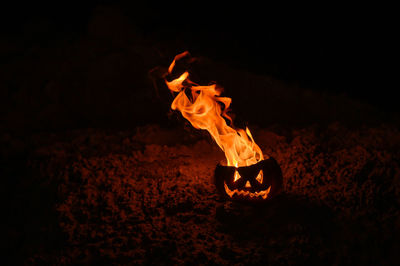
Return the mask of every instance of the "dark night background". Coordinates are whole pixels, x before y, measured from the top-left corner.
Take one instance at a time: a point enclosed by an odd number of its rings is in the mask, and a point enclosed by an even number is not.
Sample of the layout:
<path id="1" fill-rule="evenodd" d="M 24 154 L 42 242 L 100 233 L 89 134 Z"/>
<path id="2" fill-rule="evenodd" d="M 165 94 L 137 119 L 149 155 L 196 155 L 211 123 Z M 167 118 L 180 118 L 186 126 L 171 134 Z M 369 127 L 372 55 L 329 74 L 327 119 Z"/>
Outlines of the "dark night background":
<path id="1" fill-rule="evenodd" d="M 168 63 L 175 54 L 188 50 L 195 56 L 203 56 L 230 66 L 257 74 L 270 76 L 287 84 L 323 93 L 327 92 L 352 98 L 371 105 L 383 111 L 399 111 L 394 86 L 388 82 L 392 77 L 387 65 L 393 60 L 391 15 L 373 6 L 325 6 L 295 7 L 280 9 L 267 4 L 262 6 L 231 4 L 229 8 L 222 5 L 171 5 L 166 3 L 158 5 L 148 4 L 140 5 L 132 1 L 76 3 L 17 4 L 2 9 L 2 81 L 2 113 L 6 115 L 6 123 L 46 130 L 49 125 L 42 125 L 46 115 L 61 116 L 50 119 L 56 128 L 68 126 L 72 128 L 89 125 L 103 126 L 95 120 L 103 115 L 101 110 L 81 110 L 97 104 L 79 96 L 82 92 L 88 98 L 101 79 L 92 76 L 107 73 L 105 79 L 113 77 L 120 79 L 113 89 L 123 93 L 134 93 L 138 86 L 130 86 L 134 76 L 142 87 L 148 86 L 146 72 L 155 66 Z M 127 111 L 120 106 L 119 99 L 115 98 L 106 109 L 115 109 L 114 104 L 119 105 L 119 111 L 115 110 L 106 119 L 120 127 L 127 125 L 124 116 L 128 116 Z M 163 111 L 155 107 L 141 123 L 147 123 L 148 119 L 161 118 Z M 53 91 L 61 83 L 66 86 L 66 79 L 71 82 L 68 95 Z M 99 88 L 97 97 L 106 97 L 112 88 Z M 22 88 L 30 95 L 19 95 L 21 88 L 30 83 L 30 89 Z M 107 60 L 98 60 L 103 55 L 112 55 Z M 100 61 L 104 64 L 102 69 L 94 68 Z M 127 95 L 115 93 L 116 97 L 123 98 Z M 23 121 L 25 114 L 32 116 Z M 61 102 L 54 103 L 54 96 Z M 77 74 L 73 78 L 65 76 Z"/>
<path id="2" fill-rule="evenodd" d="M 139 141 L 139 128 L 155 124 L 169 130 L 183 128 L 184 121 L 169 111 L 171 97 L 163 86 L 159 71 L 168 66 L 175 55 L 187 50 L 197 59 L 192 76 L 203 83 L 216 82 L 224 87 L 226 95 L 233 98 L 233 112 L 236 116 L 236 125 L 250 124 L 257 128 L 268 128 L 277 134 L 271 148 L 275 153 L 281 135 L 294 145 L 297 134 L 308 136 L 310 130 L 315 141 L 327 155 L 335 145 L 353 152 L 349 147 L 336 145 L 336 133 L 357 147 L 373 142 L 362 137 L 377 134 L 379 141 L 387 141 L 370 153 L 385 150 L 393 162 L 398 154 L 398 111 L 397 84 L 393 83 L 394 71 L 389 68 L 395 61 L 393 14 L 389 11 L 373 6 L 325 5 L 278 8 L 270 4 L 230 3 L 225 5 L 207 4 L 201 2 L 173 5 L 168 2 L 141 4 L 130 1 L 93 1 L 78 3 L 54 1 L 50 3 L 16 3 L 0 8 L 0 134 L 3 207 L 8 212 L 5 230 L 10 243 L 3 243 L 15 262 L 98 263 L 93 257 L 83 259 L 70 250 L 86 242 L 66 237 L 66 228 L 53 204 L 66 205 L 60 191 L 71 187 L 67 180 L 61 187 L 53 177 L 59 178 L 73 159 L 58 158 L 60 153 L 75 154 L 74 148 L 59 151 L 55 146 L 78 142 L 89 150 L 78 151 L 79 164 L 82 157 L 93 158 L 97 146 L 107 139 L 114 144 L 110 157 L 117 154 L 115 143 L 133 134 L 129 147 L 145 152 L 155 143 L 162 145 L 165 137 L 155 136 L 156 142 Z M 392 224 L 399 225 L 397 216 L 363 239 L 362 232 L 371 228 L 367 217 L 354 235 L 360 242 L 343 242 L 349 247 L 334 264 L 368 262 L 357 250 L 358 244 L 364 241 L 387 243 L 388 251 L 371 252 L 375 262 L 382 262 L 381 258 L 387 256 L 385 263 L 392 264 L 396 258 L 390 248 L 400 244 L 389 237 Z M 376 207 L 382 221 L 387 217 L 382 205 L 398 206 L 395 195 L 380 194 Z M 155 248 L 145 256 L 144 262 L 157 263 L 151 259 L 164 252 L 157 249 L 171 244 L 155 244 L 145 237 L 141 245 Z M 292 173 L 289 157 L 294 154 L 289 148 L 286 155 L 276 154 L 285 174 Z M 375 158 L 353 173 L 358 177 L 374 171 Z M 223 219 L 217 210 L 217 221 L 225 221 L 224 215 L 236 216 L 238 211 L 223 210 Z M 352 220 L 338 235 L 345 235 L 358 224 Z M 398 167 L 386 172 L 389 181 L 398 176 Z M 326 251 L 316 263 L 326 262 L 334 252 Z M 185 127 L 191 135 L 190 140 L 205 136 Z M 128 261 L 107 257 L 110 261 L 123 264 Z M 288 193 L 297 188 L 285 181 Z M 224 250 L 222 263 L 230 262 Z M 59 255 L 68 242 L 68 253 Z M 355 157 L 349 164 L 364 160 Z M 378 230 L 387 230 L 380 239 Z M 354 139 L 363 139 L 364 144 L 358 144 Z M 377 247 L 361 246 L 368 251 Z M 358 255 L 350 259 L 353 251 Z M 46 181 L 43 176 L 53 176 Z M 319 210 L 325 215 L 325 208 Z"/>

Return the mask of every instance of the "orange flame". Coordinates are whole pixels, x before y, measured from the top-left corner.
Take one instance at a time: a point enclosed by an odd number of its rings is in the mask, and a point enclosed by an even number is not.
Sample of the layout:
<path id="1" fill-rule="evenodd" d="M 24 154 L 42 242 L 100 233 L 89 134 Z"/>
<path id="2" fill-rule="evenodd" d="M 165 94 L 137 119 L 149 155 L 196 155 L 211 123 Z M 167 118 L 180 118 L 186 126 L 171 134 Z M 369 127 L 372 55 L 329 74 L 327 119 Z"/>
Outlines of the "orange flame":
<path id="1" fill-rule="evenodd" d="M 171 81 L 165 81 L 169 89 L 174 92 L 178 93 L 171 105 L 172 110 L 179 110 L 182 114 L 195 128 L 200 129 L 207 130 L 211 135 L 220 148 L 224 151 L 227 165 L 236 167 L 252 165 L 264 159 L 262 151 L 254 141 L 249 129 L 235 129 L 227 125 L 225 118 L 232 122 L 232 120 L 227 113 L 227 111 L 231 103 L 231 98 L 220 96 L 221 92 L 215 84 L 207 86 L 200 86 L 189 80 L 189 73 L 185 72 L 177 78 Z M 176 56 L 168 69 L 169 74 L 173 71 L 177 60 L 189 55 L 187 51 Z M 185 90 L 190 90 L 192 100 L 186 95 Z"/>

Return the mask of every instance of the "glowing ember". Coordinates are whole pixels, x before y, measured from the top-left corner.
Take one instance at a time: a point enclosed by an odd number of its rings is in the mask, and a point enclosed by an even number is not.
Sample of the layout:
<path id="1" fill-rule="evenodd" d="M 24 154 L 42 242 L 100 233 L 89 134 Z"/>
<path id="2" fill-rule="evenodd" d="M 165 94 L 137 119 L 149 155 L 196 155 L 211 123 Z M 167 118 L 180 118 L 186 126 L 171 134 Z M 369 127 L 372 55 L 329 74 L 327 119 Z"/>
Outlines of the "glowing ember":
<path id="1" fill-rule="evenodd" d="M 170 90 L 178 93 L 171 105 L 172 110 L 179 110 L 182 114 L 195 128 L 207 130 L 225 154 L 227 165 L 237 167 L 253 165 L 264 159 L 261 149 L 254 141 L 249 129 L 244 130 L 240 128 L 236 130 L 227 124 L 226 119 L 232 122 L 232 120 L 227 113 L 229 107 L 231 103 L 231 99 L 226 97 L 220 97 L 221 91 L 215 84 L 207 86 L 200 86 L 189 80 L 189 73 L 185 72 L 177 78 L 171 81 L 164 80 Z M 177 60 L 189 55 L 187 51 L 176 56 L 168 70 L 170 74 L 173 70 Z M 189 91 L 191 95 L 192 100 L 186 95 L 185 91 Z M 262 180 L 262 173 L 256 178 Z"/>

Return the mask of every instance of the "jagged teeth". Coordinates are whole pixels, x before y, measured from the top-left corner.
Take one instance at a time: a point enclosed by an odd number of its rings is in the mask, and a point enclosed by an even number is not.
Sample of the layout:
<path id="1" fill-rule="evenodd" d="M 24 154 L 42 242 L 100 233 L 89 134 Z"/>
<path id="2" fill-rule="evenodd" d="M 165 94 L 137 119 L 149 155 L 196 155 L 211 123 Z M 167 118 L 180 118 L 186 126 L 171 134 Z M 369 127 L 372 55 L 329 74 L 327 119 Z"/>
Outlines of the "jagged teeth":
<path id="1" fill-rule="evenodd" d="M 229 189 L 225 182 L 224 183 L 225 192 L 231 197 L 232 197 L 236 194 L 237 195 L 245 196 L 249 196 L 252 198 L 261 196 L 264 200 L 265 199 L 267 198 L 270 191 L 271 187 L 270 187 L 266 190 L 259 192 L 255 192 L 243 191 L 233 190 L 233 191 Z"/>

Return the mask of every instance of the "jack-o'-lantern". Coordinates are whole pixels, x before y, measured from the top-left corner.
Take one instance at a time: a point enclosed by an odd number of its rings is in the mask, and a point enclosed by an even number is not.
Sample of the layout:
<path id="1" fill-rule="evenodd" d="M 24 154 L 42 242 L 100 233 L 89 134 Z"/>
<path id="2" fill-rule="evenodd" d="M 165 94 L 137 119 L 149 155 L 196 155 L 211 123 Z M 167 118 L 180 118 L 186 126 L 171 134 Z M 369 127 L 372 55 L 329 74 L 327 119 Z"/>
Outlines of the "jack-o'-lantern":
<path id="1" fill-rule="evenodd" d="M 214 176 L 217 189 L 220 194 L 229 199 L 245 201 L 262 201 L 271 198 L 279 193 L 282 188 L 282 173 L 280 168 L 275 159 L 271 157 L 268 158 L 250 166 L 240 167 L 217 165 Z"/>

